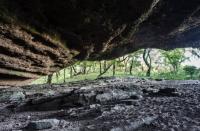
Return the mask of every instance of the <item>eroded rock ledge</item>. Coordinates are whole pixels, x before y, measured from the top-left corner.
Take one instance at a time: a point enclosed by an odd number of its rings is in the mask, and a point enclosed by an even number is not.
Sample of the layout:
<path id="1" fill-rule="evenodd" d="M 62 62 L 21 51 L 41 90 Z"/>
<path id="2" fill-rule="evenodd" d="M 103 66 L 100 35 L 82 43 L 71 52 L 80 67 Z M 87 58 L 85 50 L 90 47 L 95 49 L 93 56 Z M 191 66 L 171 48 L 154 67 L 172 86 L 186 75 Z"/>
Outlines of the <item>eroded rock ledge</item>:
<path id="1" fill-rule="evenodd" d="M 200 43 L 199 39 L 200 33 L 200 0 L 181 0 L 177 1 L 173 0 L 125 0 L 99 0 L 58 0 L 31 0 L 27 1 L 23 0 L 1 0 L 0 3 L 0 84 L 22 84 L 23 80 L 26 83 L 32 79 L 35 79 L 43 75 L 47 75 L 59 70 L 71 64 L 77 60 L 95 60 L 115 58 L 142 48 L 148 48 L 146 47 L 168 49 L 180 47 L 199 47 Z"/>
<path id="2" fill-rule="evenodd" d="M 9 88 L 1 89 L 0 94 L 0 130 L 24 130 L 24 131 L 40 129 L 47 129 L 44 131 L 59 130 L 84 131 L 156 131 L 160 130 L 165 131 L 173 130 L 182 131 L 198 131 L 200 128 L 200 118 L 199 114 L 200 106 L 200 81 L 165 81 L 167 80 L 157 81 L 130 77 L 128 78 L 105 78 L 92 81 L 84 81 L 61 85 L 36 85 L 13 88 Z"/>

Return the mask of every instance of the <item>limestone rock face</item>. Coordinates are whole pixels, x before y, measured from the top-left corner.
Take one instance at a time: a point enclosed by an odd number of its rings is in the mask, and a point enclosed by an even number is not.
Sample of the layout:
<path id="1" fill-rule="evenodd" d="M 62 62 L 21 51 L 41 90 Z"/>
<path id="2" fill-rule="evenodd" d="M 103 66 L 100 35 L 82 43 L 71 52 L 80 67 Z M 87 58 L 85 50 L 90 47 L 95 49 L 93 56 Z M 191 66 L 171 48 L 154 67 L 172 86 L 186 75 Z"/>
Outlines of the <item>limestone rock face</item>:
<path id="1" fill-rule="evenodd" d="M 91 60 L 110 59 L 127 54 L 142 48 L 155 48 L 170 49 L 178 47 L 200 47 L 200 0 L 181 0 L 177 1 L 173 0 L 90 0 L 26 0 L 0 0 L 0 85 L 26 84 L 28 82 L 41 76 L 50 74 L 63 68 L 73 63 L 78 60 Z"/>

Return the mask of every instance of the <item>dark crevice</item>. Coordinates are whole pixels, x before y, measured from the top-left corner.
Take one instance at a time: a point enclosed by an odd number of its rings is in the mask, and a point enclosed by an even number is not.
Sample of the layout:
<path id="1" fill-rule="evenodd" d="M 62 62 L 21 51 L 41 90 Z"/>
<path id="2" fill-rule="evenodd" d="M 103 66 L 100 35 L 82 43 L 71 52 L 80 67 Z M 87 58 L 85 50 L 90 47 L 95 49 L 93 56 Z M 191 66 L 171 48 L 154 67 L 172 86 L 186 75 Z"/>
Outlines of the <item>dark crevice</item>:
<path id="1" fill-rule="evenodd" d="M 14 52 L 7 48 L 0 45 L 0 54 L 3 54 L 10 57 L 17 58 L 23 60 L 30 61 L 28 62 L 35 63 L 30 65 L 33 65 L 41 67 L 45 67 L 47 66 L 43 64 L 46 64 L 44 63 L 42 57 L 41 59 L 37 59 L 32 57 L 25 54 L 17 53 L 19 52 Z M 24 55 L 24 57 L 21 56 Z"/>
<path id="2" fill-rule="evenodd" d="M 20 80 L 24 81 L 22 80 L 26 80 L 31 79 L 23 76 L 16 75 L 12 75 L 0 73 L 0 80 L 16 80 L 16 81 Z"/>
<path id="3" fill-rule="evenodd" d="M 12 70 L 22 72 L 20 71 L 24 72 L 31 73 L 38 75 L 47 75 L 47 73 L 42 71 L 42 67 L 40 71 L 39 72 L 39 68 L 38 71 L 31 71 L 26 68 L 26 69 L 19 68 L 14 66 L 9 66 L 0 61 L 0 68 L 2 68 Z"/>
<path id="4" fill-rule="evenodd" d="M 58 56 L 54 53 L 48 50 L 44 50 L 36 48 L 35 46 L 31 45 L 22 39 L 19 38 L 9 33 L 4 33 L 6 34 L 1 34 L 4 36 L 8 39 L 12 40 L 14 44 L 15 43 L 17 45 L 21 46 L 25 49 L 29 50 L 34 53 L 37 54 L 45 56 L 49 56 L 52 60 L 54 60 L 59 57 L 60 56 Z"/>
<path id="5" fill-rule="evenodd" d="M 35 42 L 39 42 L 45 45 L 46 46 L 53 48 L 59 48 L 59 46 L 53 43 L 48 40 L 47 40 L 41 36 L 28 30 L 24 29 L 22 30 L 26 31 L 29 35 L 30 33 L 32 37 L 33 35 L 33 39 L 31 39 Z"/>

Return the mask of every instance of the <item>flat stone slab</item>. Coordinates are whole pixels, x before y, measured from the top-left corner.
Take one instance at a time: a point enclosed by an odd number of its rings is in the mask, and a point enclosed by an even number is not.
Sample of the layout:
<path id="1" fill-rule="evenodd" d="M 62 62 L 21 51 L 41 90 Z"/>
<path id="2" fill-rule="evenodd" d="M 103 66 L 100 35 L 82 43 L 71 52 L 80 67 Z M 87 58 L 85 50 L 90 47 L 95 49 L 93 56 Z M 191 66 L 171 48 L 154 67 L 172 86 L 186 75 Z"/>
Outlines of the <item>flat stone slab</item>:
<path id="1" fill-rule="evenodd" d="M 56 119 L 43 119 L 45 120 L 32 121 L 28 124 L 26 128 L 32 130 L 40 130 L 49 129 L 53 127 L 57 127 L 59 125 L 60 121 Z"/>

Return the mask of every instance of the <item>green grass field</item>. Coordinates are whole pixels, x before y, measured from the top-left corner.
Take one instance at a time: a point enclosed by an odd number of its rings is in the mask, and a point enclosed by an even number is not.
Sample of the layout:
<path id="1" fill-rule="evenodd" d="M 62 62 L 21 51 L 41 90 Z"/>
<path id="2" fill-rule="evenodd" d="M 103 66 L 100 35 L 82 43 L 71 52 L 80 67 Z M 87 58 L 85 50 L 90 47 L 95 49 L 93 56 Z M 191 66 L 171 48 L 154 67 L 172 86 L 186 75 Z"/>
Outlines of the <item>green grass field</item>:
<path id="1" fill-rule="evenodd" d="M 58 77 L 54 74 L 52 79 L 52 83 L 60 84 L 66 82 L 66 83 L 69 82 L 85 80 L 93 80 L 97 78 L 99 74 L 99 73 L 95 72 L 97 73 L 80 74 L 82 75 L 73 76 L 71 79 L 70 76 L 69 70 L 66 70 L 66 78 L 64 81 L 64 70 L 62 70 L 61 72 L 60 70 Z M 190 79 L 189 76 L 187 76 L 183 70 L 179 70 L 175 75 L 173 72 L 163 72 L 159 73 L 153 72 L 152 73 L 150 78 L 153 79 L 160 79 L 177 80 L 185 80 Z M 127 73 L 116 71 L 115 77 L 126 77 L 130 76 L 142 78 L 146 78 L 145 76 L 145 72 L 133 72 L 133 75 L 130 75 L 127 71 Z M 44 76 L 37 80 L 36 80 L 30 84 L 42 84 L 47 83 L 47 76 Z M 109 71 L 102 76 L 102 77 L 113 76 L 112 73 L 112 71 Z M 192 79 L 199 79 L 199 74 L 195 74 L 197 75 Z"/>

